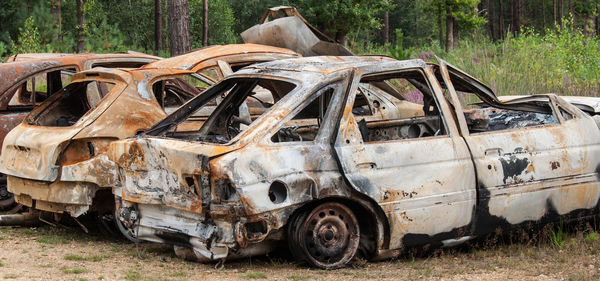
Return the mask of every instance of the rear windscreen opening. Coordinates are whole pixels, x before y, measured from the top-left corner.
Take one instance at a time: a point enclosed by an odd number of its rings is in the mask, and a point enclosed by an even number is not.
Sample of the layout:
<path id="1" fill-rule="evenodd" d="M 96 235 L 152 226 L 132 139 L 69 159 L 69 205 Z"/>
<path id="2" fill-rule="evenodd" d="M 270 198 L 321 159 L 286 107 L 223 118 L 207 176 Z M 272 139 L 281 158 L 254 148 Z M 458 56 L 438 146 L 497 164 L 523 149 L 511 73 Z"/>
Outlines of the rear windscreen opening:
<path id="1" fill-rule="evenodd" d="M 84 115 L 93 108 L 97 106 L 104 97 L 111 91 L 115 84 L 101 81 L 84 81 L 71 84 L 58 92 L 42 104 L 39 111 L 35 111 L 28 117 L 27 121 L 29 125 L 63 127 L 70 126 L 74 124 Z"/>

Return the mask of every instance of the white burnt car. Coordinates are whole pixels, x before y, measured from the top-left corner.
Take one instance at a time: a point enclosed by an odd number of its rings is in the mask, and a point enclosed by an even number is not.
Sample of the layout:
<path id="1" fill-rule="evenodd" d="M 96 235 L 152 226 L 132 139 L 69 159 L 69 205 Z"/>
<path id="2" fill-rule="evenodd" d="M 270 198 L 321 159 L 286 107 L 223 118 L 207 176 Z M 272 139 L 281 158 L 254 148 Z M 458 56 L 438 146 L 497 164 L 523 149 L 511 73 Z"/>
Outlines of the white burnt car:
<path id="1" fill-rule="evenodd" d="M 140 136 L 111 143 L 108 155 L 120 168 L 120 184 L 114 192 L 121 196 L 120 219 L 133 235 L 143 240 L 173 244 L 179 255 L 209 261 L 263 254 L 286 239 L 293 256 L 321 269 L 342 267 L 358 255 L 373 260 L 395 256 L 408 247 L 425 244 L 455 244 L 486 233 L 565 218 L 580 218 L 597 215 L 599 198 L 600 131 L 592 118 L 573 105 L 554 95 L 541 95 L 500 102 L 490 89 L 470 76 L 440 60 L 440 65 L 426 63 L 420 60 L 397 61 L 389 58 L 372 57 L 318 57 L 284 60 L 254 65 L 241 70 L 194 98 Z M 270 94 L 275 103 L 257 117 L 242 116 L 240 106 L 256 98 L 257 92 Z M 223 99 L 202 126 L 193 127 L 195 112 L 214 99 Z M 394 104 L 401 110 L 392 115 L 380 114 Z"/>

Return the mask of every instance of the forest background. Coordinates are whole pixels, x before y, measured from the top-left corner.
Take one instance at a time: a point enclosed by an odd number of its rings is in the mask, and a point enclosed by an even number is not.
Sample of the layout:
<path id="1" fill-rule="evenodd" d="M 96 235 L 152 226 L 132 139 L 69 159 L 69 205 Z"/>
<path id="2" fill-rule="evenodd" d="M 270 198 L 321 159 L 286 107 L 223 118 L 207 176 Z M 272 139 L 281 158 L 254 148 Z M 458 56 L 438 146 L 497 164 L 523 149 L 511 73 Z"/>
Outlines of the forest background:
<path id="1" fill-rule="evenodd" d="M 435 62 L 434 55 L 440 56 L 488 84 L 500 95 L 512 95 L 546 93 L 550 92 L 565 95 L 597 96 L 600 89 L 600 0 L 25 0 L 3 0 L 0 4 L 0 57 L 29 52 L 123 52 L 129 50 L 144 52 L 166 57 L 183 53 L 207 45 L 241 43 L 240 32 L 258 23 L 267 8 L 282 5 L 295 6 L 308 21 L 334 39 L 347 46 L 357 54 L 379 54 L 392 56 L 398 59 L 420 58 Z"/>

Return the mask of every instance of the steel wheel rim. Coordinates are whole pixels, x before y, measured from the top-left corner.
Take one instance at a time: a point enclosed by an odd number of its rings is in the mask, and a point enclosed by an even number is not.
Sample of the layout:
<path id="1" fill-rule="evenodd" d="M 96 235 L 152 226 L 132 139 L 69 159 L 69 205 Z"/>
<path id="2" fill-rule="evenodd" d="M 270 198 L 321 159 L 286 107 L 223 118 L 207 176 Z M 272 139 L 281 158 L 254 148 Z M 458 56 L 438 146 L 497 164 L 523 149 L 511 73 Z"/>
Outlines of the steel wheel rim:
<path id="1" fill-rule="evenodd" d="M 358 224 L 354 215 L 350 209 L 343 205 L 338 203 L 326 203 L 315 208 L 303 221 L 298 234 L 300 245 L 302 245 L 305 256 L 311 263 L 322 268 L 337 268 L 343 266 L 353 258 L 358 248 L 360 234 Z"/>

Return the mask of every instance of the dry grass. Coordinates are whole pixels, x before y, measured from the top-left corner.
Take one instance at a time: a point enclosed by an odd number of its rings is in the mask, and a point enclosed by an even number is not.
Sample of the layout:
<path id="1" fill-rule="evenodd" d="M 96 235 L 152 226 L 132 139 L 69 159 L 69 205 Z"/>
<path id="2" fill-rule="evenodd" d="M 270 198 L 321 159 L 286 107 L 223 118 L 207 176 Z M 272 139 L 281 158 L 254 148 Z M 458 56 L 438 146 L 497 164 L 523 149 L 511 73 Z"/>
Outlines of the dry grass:
<path id="1" fill-rule="evenodd" d="M 143 260 L 139 258 L 135 245 L 69 230 L 48 227 L 34 228 L 18 228 L 0 227 L 0 248 L 9 250 L 0 251 L 1 272 L 0 278 L 20 280 L 209 280 L 360 280 L 368 279 L 389 280 L 444 280 L 453 279 L 503 280 L 507 279 L 526 280 L 600 280 L 600 235 L 588 226 L 580 227 L 577 231 L 560 229 L 565 235 L 557 233 L 559 229 L 550 226 L 530 234 L 524 232 L 478 240 L 462 246 L 448 249 L 435 249 L 427 251 L 410 251 L 400 258 L 381 262 L 356 263 L 353 267 L 332 271 L 318 270 L 299 265 L 283 256 L 262 257 L 227 262 L 222 270 L 215 270 L 214 265 L 189 262 L 174 257 L 172 249 L 166 245 L 143 244 L 138 247 Z M 552 235 L 563 238 L 559 241 L 551 239 Z M 58 243 L 46 243 L 47 239 Z"/>

